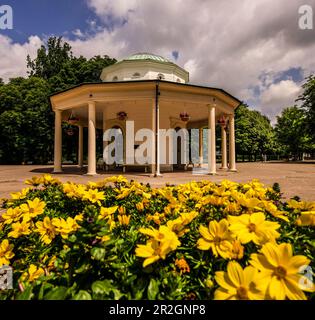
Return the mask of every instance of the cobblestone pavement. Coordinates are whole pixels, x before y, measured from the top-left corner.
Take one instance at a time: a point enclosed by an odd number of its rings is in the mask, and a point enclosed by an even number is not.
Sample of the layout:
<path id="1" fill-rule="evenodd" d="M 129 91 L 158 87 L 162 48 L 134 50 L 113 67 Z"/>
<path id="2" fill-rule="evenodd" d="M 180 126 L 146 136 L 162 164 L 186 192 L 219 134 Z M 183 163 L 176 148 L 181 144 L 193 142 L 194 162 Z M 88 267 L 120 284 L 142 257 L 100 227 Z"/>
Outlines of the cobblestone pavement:
<path id="1" fill-rule="evenodd" d="M 128 172 L 124 174 L 128 179 L 133 179 L 145 183 L 149 183 L 154 187 L 158 187 L 162 186 L 166 183 L 176 184 L 185 183 L 193 180 L 197 181 L 206 179 L 217 182 L 226 179 L 238 182 L 244 182 L 249 181 L 255 178 L 270 186 L 275 182 L 279 183 L 283 193 L 283 197 L 287 199 L 295 195 L 299 196 L 305 200 L 311 200 L 315 201 L 315 163 L 301 163 L 269 162 L 265 163 L 259 162 L 254 163 L 237 163 L 237 173 L 220 170 L 218 165 L 217 175 L 213 176 L 202 174 L 194 174 L 190 171 L 164 173 L 162 177 L 154 178 L 148 174 L 140 172 Z M 28 178 L 45 173 L 51 173 L 53 166 L 21 165 L 0 165 L 0 198 L 4 198 L 9 196 L 10 192 L 18 191 L 25 186 L 23 182 Z M 120 172 L 102 173 L 93 177 L 84 175 L 86 169 L 80 170 L 75 166 L 64 166 L 64 173 L 56 175 L 63 182 L 70 181 L 84 183 L 91 181 L 97 181 L 109 176 L 114 175 L 123 174 Z"/>

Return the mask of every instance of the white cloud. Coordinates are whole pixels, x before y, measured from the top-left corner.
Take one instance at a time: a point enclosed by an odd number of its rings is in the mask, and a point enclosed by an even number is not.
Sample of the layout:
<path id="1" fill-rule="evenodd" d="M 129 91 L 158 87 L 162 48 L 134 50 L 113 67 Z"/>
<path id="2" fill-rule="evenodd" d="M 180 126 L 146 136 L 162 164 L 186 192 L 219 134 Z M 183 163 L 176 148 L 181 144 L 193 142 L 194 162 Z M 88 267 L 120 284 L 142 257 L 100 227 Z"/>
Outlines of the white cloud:
<path id="1" fill-rule="evenodd" d="M 113 22 L 113 28 L 108 30 L 94 20 L 90 27 L 95 31 L 90 36 L 83 32 L 85 36 L 70 42 L 75 54 L 82 54 L 88 57 L 98 54 L 106 54 L 119 59 L 138 51 L 149 51 L 172 59 L 172 51 L 176 50 L 180 53 L 176 63 L 190 70 L 190 82 L 223 88 L 240 99 L 255 102 L 256 107 L 269 116 L 274 117 L 275 111 L 294 103 L 293 86 L 299 87 L 299 83 L 286 84 L 286 91 L 278 91 L 278 99 L 267 96 L 280 86 L 285 86 L 282 82 L 274 85 L 275 79 L 280 73 L 291 68 L 301 67 L 306 75 L 315 71 L 315 61 L 313 57 L 315 50 L 315 30 L 299 30 L 298 25 L 298 8 L 306 0 L 245 0 L 239 1 L 219 0 L 114 0 L 86 0 L 91 9 L 99 16 L 101 22 Z M 255 87 L 260 89 L 262 96 L 256 96 Z M 315 8 L 315 0 L 308 0 L 309 4 Z"/>
<path id="2" fill-rule="evenodd" d="M 134 0 L 89 0 L 87 1 L 90 7 L 93 8 L 97 15 L 101 17 L 105 18 L 111 15 L 112 16 L 119 18 L 125 18 L 131 11 L 135 10 L 140 3 L 142 1 Z"/>
<path id="3" fill-rule="evenodd" d="M 74 35 L 80 38 L 84 37 L 84 35 L 80 29 L 76 29 L 72 32 L 73 34 Z"/>
<path id="4" fill-rule="evenodd" d="M 301 92 L 301 87 L 291 80 L 283 80 L 278 83 L 270 85 L 261 95 L 260 100 L 261 104 L 260 109 L 269 115 L 274 120 L 277 115 L 279 115 L 283 107 L 287 107 L 291 106 L 295 104 L 295 100 Z"/>
<path id="5" fill-rule="evenodd" d="M 6 81 L 12 77 L 22 76 L 26 76 L 27 72 L 27 64 L 26 60 L 28 53 L 33 59 L 36 55 L 37 49 L 41 47 L 42 41 L 38 36 L 32 36 L 28 38 L 28 41 L 23 44 L 13 43 L 11 39 L 0 34 L 0 76 Z"/>

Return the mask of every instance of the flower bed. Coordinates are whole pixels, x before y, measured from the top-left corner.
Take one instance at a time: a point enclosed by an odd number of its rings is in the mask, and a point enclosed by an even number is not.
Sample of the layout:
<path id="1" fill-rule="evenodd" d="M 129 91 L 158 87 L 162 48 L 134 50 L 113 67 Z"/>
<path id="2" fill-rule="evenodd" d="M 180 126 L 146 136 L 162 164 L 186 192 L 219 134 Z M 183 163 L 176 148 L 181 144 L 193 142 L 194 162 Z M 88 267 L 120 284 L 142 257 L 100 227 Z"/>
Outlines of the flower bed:
<path id="1" fill-rule="evenodd" d="M 7 264 L 13 268 L 14 290 L 0 291 L 0 298 L 5 299 L 312 299 L 314 295 L 314 285 L 312 279 L 312 269 L 315 265 L 314 253 L 315 249 L 315 202 L 305 202 L 295 198 L 285 203 L 281 202 L 279 190 L 265 187 L 257 181 L 241 184 L 223 180 L 220 184 L 204 181 L 153 189 L 148 185 L 128 181 L 122 176 L 108 178 L 102 181 L 85 185 L 62 182 L 48 175 L 25 181 L 30 187 L 13 194 L 12 198 L 4 201 L 0 227 L 0 267 Z"/>

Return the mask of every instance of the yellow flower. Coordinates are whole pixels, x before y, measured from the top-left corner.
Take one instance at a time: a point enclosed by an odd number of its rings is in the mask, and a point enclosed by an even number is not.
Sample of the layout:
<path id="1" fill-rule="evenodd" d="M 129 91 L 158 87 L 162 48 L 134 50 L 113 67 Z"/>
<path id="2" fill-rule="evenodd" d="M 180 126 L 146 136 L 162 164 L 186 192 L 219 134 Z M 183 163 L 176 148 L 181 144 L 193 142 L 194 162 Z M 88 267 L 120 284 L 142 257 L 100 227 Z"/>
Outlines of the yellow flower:
<path id="1" fill-rule="evenodd" d="M 231 242 L 231 246 L 229 250 L 231 260 L 232 259 L 239 260 L 243 258 L 244 254 L 244 248 L 238 240 L 233 240 L 235 241 Z"/>
<path id="2" fill-rule="evenodd" d="M 53 185 L 60 184 L 60 181 L 58 179 L 54 178 L 49 174 L 45 174 L 42 178 L 42 183 L 45 185 Z"/>
<path id="3" fill-rule="evenodd" d="M 305 300 L 306 297 L 302 290 L 314 292 L 315 288 L 314 284 L 304 276 L 300 274 L 302 268 L 306 268 L 311 263 L 309 259 L 302 255 L 297 255 L 293 256 L 292 248 L 291 244 L 286 243 L 282 243 L 279 245 L 272 243 L 267 243 L 262 248 L 259 254 L 252 254 L 250 262 L 251 265 L 260 271 L 261 276 L 259 282 L 256 282 L 258 286 L 265 291 L 268 298 L 279 300 L 283 300 L 287 297 L 291 300 Z M 308 287 L 303 286 L 308 282 Z"/>
<path id="4" fill-rule="evenodd" d="M 257 198 L 248 198 L 243 194 L 239 194 L 238 199 L 236 199 L 239 203 L 249 214 L 254 212 L 261 211 L 262 211 L 262 208 L 260 206 L 262 201 Z"/>
<path id="5" fill-rule="evenodd" d="M 315 210 L 315 202 L 297 201 L 293 199 L 291 199 L 287 202 L 287 206 L 290 208 L 295 209 L 301 211 L 311 211 Z"/>
<path id="6" fill-rule="evenodd" d="M 83 214 L 81 213 L 77 215 L 74 217 L 75 222 L 76 221 L 83 221 Z"/>
<path id="7" fill-rule="evenodd" d="M 21 278 L 22 281 L 24 281 L 28 280 L 28 282 L 32 282 L 36 280 L 40 277 L 44 275 L 45 273 L 44 269 L 40 267 L 38 268 L 36 265 L 32 264 L 31 264 L 28 269 L 28 271 L 23 274 Z"/>
<path id="8" fill-rule="evenodd" d="M 3 265 L 9 265 L 10 261 L 14 256 L 15 255 L 12 250 L 13 250 L 14 246 L 12 244 L 11 245 L 7 239 L 4 239 L 0 244 L 0 267 Z"/>
<path id="9" fill-rule="evenodd" d="M 299 226 L 315 226 L 315 211 L 304 211 L 306 212 L 302 212 L 300 216 L 296 221 L 296 224 Z"/>
<path id="10" fill-rule="evenodd" d="M 199 231 L 202 237 L 198 240 L 197 245 L 198 249 L 203 250 L 207 250 L 211 249 L 213 253 L 216 257 L 219 255 L 226 259 L 230 258 L 230 254 L 229 251 L 231 247 L 230 241 L 233 241 L 232 235 L 228 229 L 229 225 L 227 219 L 223 219 L 219 222 L 215 221 L 210 221 L 208 228 L 204 226 L 200 226 Z"/>
<path id="11" fill-rule="evenodd" d="M 129 196 L 129 194 L 134 190 L 131 188 L 122 188 L 119 190 L 120 189 L 116 189 L 119 194 L 116 197 L 116 199 L 123 199 Z"/>
<path id="12" fill-rule="evenodd" d="M 106 207 L 101 207 L 99 217 L 98 215 L 98 219 L 109 219 L 113 213 L 114 214 L 117 211 L 118 207 L 119 206 L 111 206 L 113 207 L 104 208 Z"/>
<path id="13" fill-rule="evenodd" d="M 187 273 L 191 272 L 190 271 L 190 268 L 187 262 L 184 258 L 179 258 L 181 259 L 176 259 L 175 262 L 175 266 L 179 268 L 180 272 L 180 274 Z"/>
<path id="14" fill-rule="evenodd" d="M 61 186 L 63 187 L 63 191 L 69 198 L 78 197 L 80 198 L 84 193 L 86 189 L 86 187 L 82 185 L 78 185 L 74 183 L 70 182 L 66 183 L 65 183 Z"/>
<path id="15" fill-rule="evenodd" d="M 227 203 L 224 209 L 224 213 L 227 214 L 237 215 L 241 209 L 241 208 L 239 204 L 240 203 L 234 202 L 227 202 Z"/>
<path id="16" fill-rule="evenodd" d="M 220 288 L 215 291 L 214 298 L 216 300 L 261 300 L 264 296 L 262 292 L 258 290 L 255 284 L 258 274 L 257 270 L 251 266 L 246 267 L 243 271 L 242 267 L 238 263 L 234 261 L 229 261 L 227 268 L 227 272 L 219 271 L 215 273 L 215 281 L 219 284 Z"/>
<path id="17" fill-rule="evenodd" d="M 41 234 L 41 240 L 46 244 L 50 244 L 55 237 L 57 232 L 49 217 L 45 217 L 43 221 L 40 221 L 36 222 L 36 226 L 37 228 L 35 231 Z"/>
<path id="18" fill-rule="evenodd" d="M 121 214 L 126 214 L 126 208 L 122 206 L 121 205 L 118 209 L 118 213 Z"/>
<path id="19" fill-rule="evenodd" d="M 143 202 L 140 202 L 136 204 L 136 206 L 137 210 L 141 212 L 142 211 L 144 210 L 144 206 Z"/>
<path id="20" fill-rule="evenodd" d="M 213 280 L 212 282 L 211 278 L 207 278 L 205 281 L 205 284 L 207 288 L 211 289 L 214 285 Z"/>
<path id="21" fill-rule="evenodd" d="M 89 189 L 89 190 L 84 192 L 83 197 L 84 200 L 87 200 L 93 203 L 97 203 L 100 207 L 101 205 L 101 204 L 100 200 L 104 200 L 105 198 L 104 192 L 103 191 L 99 192 L 98 189 Z"/>
<path id="22" fill-rule="evenodd" d="M 44 209 L 46 205 L 45 202 L 41 201 L 39 198 L 35 198 L 33 201 L 29 200 L 27 200 L 27 204 L 25 204 L 25 203 L 20 206 L 20 208 L 24 215 L 23 217 L 25 220 L 29 220 L 32 218 L 36 217 L 44 212 Z"/>
<path id="23" fill-rule="evenodd" d="M 22 222 L 13 223 L 12 226 L 12 231 L 8 233 L 8 237 L 18 238 L 23 235 L 29 235 L 31 232 L 30 227 L 30 223 L 26 222 L 28 221 L 23 220 Z"/>
<path id="24" fill-rule="evenodd" d="M 67 239 L 69 234 L 78 230 L 81 227 L 77 224 L 76 220 L 70 217 L 68 217 L 67 220 L 66 220 L 62 218 L 53 218 L 51 222 L 57 232 L 60 233 L 61 237 L 65 239 Z"/>
<path id="25" fill-rule="evenodd" d="M 120 175 L 121 176 L 114 176 L 104 179 L 104 182 L 103 183 L 105 184 L 109 182 L 114 183 L 128 183 L 128 180 L 124 177 Z"/>
<path id="26" fill-rule="evenodd" d="M 289 222 L 289 220 L 287 216 L 286 217 L 287 212 L 278 210 L 277 206 L 274 204 L 269 200 L 270 201 L 263 201 L 263 206 L 265 209 L 266 210 L 275 217 L 278 218 L 279 218 L 287 222 Z"/>
<path id="27" fill-rule="evenodd" d="M 10 208 L 4 213 L 3 213 L 2 217 L 4 220 L 4 224 L 12 224 L 12 223 L 17 221 L 21 219 L 22 213 L 19 207 L 15 207 L 17 208 Z"/>
<path id="28" fill-rule="evenodd" d="M 106 242 L 110 240 L 110 236 L 106 235 L 101 237 L 101 242 Z"/>
<path id="29" fill-rule="evenodd" d="M 24 188 L 20 191 L 22 192 L 18 192 L 10 193 L 12 199 L 15 200 L 20 200 L 25 198 L 30 190 L 30 188 Z"/>
<path id="30" fill-rule="evenodd" d="M 42 177 L 38 177 L 34 176 L 30 179 L 28 179 L 23 182 L 26 184 L 31 185 L 36 187 L 37 186 L 41 184 L 42 182 Z"/>
<path id="31" fill-rule="evenodd" d="M 253 241 L 256 245 L 261 245 L 269 241 L 273 241 L 281 235 L 276 231 L 280 226 L 278 223 L 265 220 L 265 216 L 262 212 L 257 212 L 252 214 L 245 214 L 238 216 L 228 216 L 228 220 L 231 224 L 229 228 L 235 236 L 239 239 L 241 243 L 245 244 Z"/>
<path id="32" fill-rule="evenodd" d="M 151 228 L 151 229 L 140 228 L 140 232 L 144 234 L 149 235 L 152 239 L 147 241 L 146 245 L 138 245 L 136 249 L 136 256 L 145 258 L 143 263 L 143 267 L 145 267 L 150 264 L 151 264 L 160 259 L 165 259 L 167 254 L 175 250 L 181 244 L 177 237 L 175 233 L 171 231 L 168 227 L 164 226 L 160 226 L 159 230 Z"/>
<path id="33" fill-rule="evenodd" d="M 130 217 L 132 216 L 129 215 L 119 215 L 118 218 L 119 223 L 122 225 L 128 225 L 130 221 Z"/>
<path id="34" fill-rule="evenodd" d="M 179 218 L 178 218 L 174 220 L 169 220 L 166 225 L 180 237 L 184 235 L 185 233 L 189 231 L 189 229 L 184 227 L 187 225 L 198 215 L 198 212 L 194 211 L 193 211 L 189 213 L 182 213 Z"/>
<path id="35" fill-rule="evenodd" d="M 54 269 L 55 265 L 55 260 L 56 262 L 57 258 L 56 256 L 52 256 L 48 263 L 47 268 L 49 271 L 53 269 Z"/>
<path id="36" fill-rule="evenodd" d="M 98 183 L 89 181 L 87 185 L 88 187 L 89 188 L 93 189 L 98 187 Z"/>

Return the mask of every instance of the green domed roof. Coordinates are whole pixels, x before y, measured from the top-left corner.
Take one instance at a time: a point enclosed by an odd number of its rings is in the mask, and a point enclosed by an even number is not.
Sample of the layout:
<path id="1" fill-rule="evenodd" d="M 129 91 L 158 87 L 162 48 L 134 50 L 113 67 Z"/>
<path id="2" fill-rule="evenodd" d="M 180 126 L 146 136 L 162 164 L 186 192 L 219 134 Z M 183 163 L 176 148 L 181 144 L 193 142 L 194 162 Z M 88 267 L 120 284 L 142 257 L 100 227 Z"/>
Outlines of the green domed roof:
<path id="1" fill-rule="evenodd" d="M 172 62 L 161 56 L 149 53 L 137 53 L 132 55 L 131 55 L 124 59 L 125 60 L 151 60 L 161 62 Z"/>

